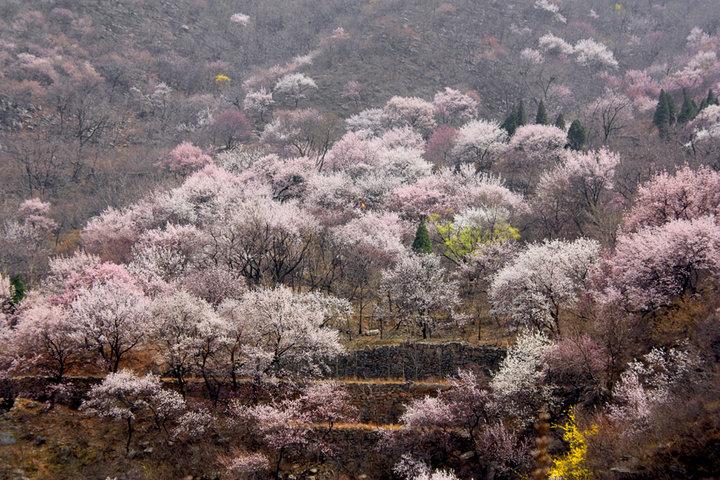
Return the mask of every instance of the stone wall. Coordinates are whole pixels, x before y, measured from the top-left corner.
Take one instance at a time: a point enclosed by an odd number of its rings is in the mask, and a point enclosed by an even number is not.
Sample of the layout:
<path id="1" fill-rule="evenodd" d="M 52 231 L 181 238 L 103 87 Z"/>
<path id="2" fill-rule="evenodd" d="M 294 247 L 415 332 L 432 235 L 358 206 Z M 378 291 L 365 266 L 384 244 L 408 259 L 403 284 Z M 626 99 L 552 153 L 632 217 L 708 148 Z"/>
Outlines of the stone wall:
<path id="1" fill-rule="evenodd" d="M 401 345 L 383 346 L 352 351 L 331 362 L 331 376 L 338 378 L 352 378 L 375 379 L 388 378 L 410 380 L 419 380 L 454 376 L 459 368 L 467 368 L 489 372 L 496 370 L 506 351 L 498 347 L 476 346 L 460 343 L 433 344 L 429 343 L 406 343 Z"/>

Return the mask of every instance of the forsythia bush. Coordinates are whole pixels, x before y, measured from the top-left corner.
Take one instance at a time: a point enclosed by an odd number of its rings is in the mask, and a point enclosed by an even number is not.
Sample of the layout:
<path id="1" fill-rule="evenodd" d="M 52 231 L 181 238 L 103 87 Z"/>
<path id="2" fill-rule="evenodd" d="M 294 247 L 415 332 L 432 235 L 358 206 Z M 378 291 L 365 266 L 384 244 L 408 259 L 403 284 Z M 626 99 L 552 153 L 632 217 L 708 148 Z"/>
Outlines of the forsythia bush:
<path id="1" fill-rule="evenodd" d="M 230 77 L 224 74 L 220 73 L 218 74 L 216 74 L 214 79 L 216 83 L 224 83 L 230 81 Z"/>
<path id="2" fill-rule="evenodd" d="M 488 226 L 480 225 L 480 222 L 457 221 L 453 222 L 441 221 L 438 215 L 430 215 L 429 219 L 434 225 L 437 232 L 441 239 L 446 250 L 446 254 L 451 258 L 460 260 L 473 252 L 482 244 L 493 242 L 505 242 L 520 239 L 520 234 L 518 229 L 502 221 Z"/>
<path id="3" fill-rule="evenodd" d="M 588 438 L 596 434 L 598 430 L 597 425 L 593 425 L 589 428 L 581 431 L 576 422 L 575 412 L 571 412 L 565 424 L 557 426 L 563 430 L 563 440 L 568 443 L 570 448 L 567 454 L 559 458 L 553 459 L 553 465 L 550 471 L 550 479 L 575 480 L 584 480 L 592 478 L 591 473 L 585 465 Z"/>

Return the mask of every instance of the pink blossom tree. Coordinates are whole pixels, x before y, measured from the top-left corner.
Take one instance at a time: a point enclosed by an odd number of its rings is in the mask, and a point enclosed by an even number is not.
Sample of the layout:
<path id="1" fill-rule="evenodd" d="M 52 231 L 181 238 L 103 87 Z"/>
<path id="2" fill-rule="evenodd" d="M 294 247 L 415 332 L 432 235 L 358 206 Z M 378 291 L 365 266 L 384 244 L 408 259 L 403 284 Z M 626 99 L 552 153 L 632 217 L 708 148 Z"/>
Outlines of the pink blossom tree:
<path id="1" fill-rule="evenodd" d="M 425 176 L 412 183 L 407 183 L 399 186 L 393 191 L 388 203 L 390 207 L 400 212 L 403 217 L 418 219 L 426 215 L 436 214 L 442 217 L 450 216 L 471 206 L 475 207 L 500 208 L 505 209 L 510 213 L 509 217 L 518 212 L 526 210 L 524 198 L 508 189 L 501 178 L 486 173 L 477 173 L 472 165 L 464 165 L 457 170 L 443 169 L 432 175 Z"/>
<path id="2" fill-rule="evenodd" d="M 565 158 L 566 153 L 564 148 L 567 142 L 567 133 L 555 126 L 533 124 L 518 127 L 510 140 L 507 150 L 498 163 L 498 170 L 514 189 L 525 194 L 531 193 L 535 187 L 540 176 L 543 172 L 561 164 Z"/>
<path id="3" fill-rule="evenodd" d="M 668 306 L 685 294 L 696 294 L 704 281 L 715 281 L 720 273 L 719 238 L 720 229 L 711 216 L 687 220 L 673 220 L 661 226 L 651 226 L 619 237 L 613 254 L 607 259 L 601 272 L 599 298 L 606 302 L 619 302 L 631 311 L 649 312 Z"/>
<path id="4" fill-rule="evenodd" d="M 230 478 L 237 480 L 260 480 L 266 477 L 269 466 L 269 459 L 263 453 L 248 453 L 236 451 L 232 455 L 220 458 L 220 463 L 224 466 Z"/>
<path id="5" fill-rule="evenodd" d="M 0 248 L 3 252 L 3 262 L 15 272 L 21 272 L 32 279 L 45 268 L 48 255 L 51 251 L 51 234 L 56 230 L 58 225 L 49 215 L 51 204 L 36 198 L 24 200 L 19 206 L 15 218 L 0 225 Z"/>
<path id="6" fill-rule="evenodd" d="M 79 252 L 69 257 L 58 257 L 51 260 L 50 265 L 50 273 L 46 281 L 45 288 L 50 295 L 50 302 L 64 307 L 69 305 L 84 291 L 99 285 L 113 284 L 124 285 L 130 290 L 137 290 L 138 288 L 134 278 L 123 265 L 102 261 L 97 257 Z"/>
<path id="7" fill-rule="evenodd" d="M 626 434 L 641 434 L 649 427 L 653 411 L 680 401 L 682 391 L 697 384 L 703 375 L 702 359 L 695 353 L 681 349 L 673 349 L 663 350 L 655 348 L 640 359 L 630 362 L 613 389 L 613 398 L 608 407 L 608 414 L 614 425 L 624 430 Z"/>
<path id="8" fill-rule="evenodd" d="M 51 305 L 44 299 L 34 296 L 29 299 L 32 303 L 29 307 L 21 309 L 17 316 L 17 323 L 12 331 L 11 343 L 17 364 L 22 369 L 49 375 L 55 383 L 61 383 L 68 372 L 80 359 L 79 353 L 82 349 L 82 344 L 75 334 L 75 325 L 72 319 L 65 310 L 60 307 Z"/>
<path id="9" fill-rule="evenodd" d="M 530 201 L 533 212 L 541 221 L 545 233 L 556 238 L 569 238 L 591 234 L 609 236 L 613 235 L 615 226 L 612 221 L 612 212 L 617 210 L 616 205 L 618 196 L 614 191 L 614 172 L 620 161 L 619 156 L 604 149 L 596 151 L 569 153 L 566 162 L 543 174 L 533 196 Z"/>
<path id="10" fill-rule="evenodd" d="M 458 133 L 456 129 L 447 125 L 441 125 L 430 135 L 425 148 L 425 158 L 430 162 L 438 166 L 449 166 L 451 155 L 458 137 Z"/>
<path id="11" fill-rule="evenodd" d="M 362 86 L 359 82 L 354 80 L 350 80 L 344 85 L 342 93 L 342 97 L 353 102 L 356 108 L 359 108 L 362 92 Z"/>
<path id="12" fill-rule="evenodd" d="M 213 142 L 218 142 L 225 149 L 230 149 L 239 143 L 249 140 L 253 136 L 251 123 L 246 116 L 242 112 L 235 108 L 229 108 L 213 113 L 209 128 L 209 132 Z"/>
<path id="13" fill-rule="evenodd" d="M 610 138 L 621 135 L 624 130 L 628 128 L 633 119 L 632 104 L 631 100 L 624 95 L 609 90 L 588 105 L 587 110 L 588 121 L 586 123 L 589 128 L 588 136 L 592 139 L 595 131 L 600 137 L 602 144 L 607 144 Z"/>
<path id="14" fill-rule="evenodd" d="M 508 423 L 507 426 L 497 419 L 501 411 L 486 381 L 478 374 L 465 370 L 460 370 L 455 378 L 451 379 L 449 388 L 441 392 L 435 397 L 428 396 L 410 402 L 400 419 L 402 427 L 398 430 L 387 434 L 386 439 L 392 446 L 403 452 L 410 450 L 429 460 L 439 452 L 448 453 L 462 444 L 465 448 L 469 445 L 474 455 L 471 460 L 473 468 L 486 474 L 508 473 L 528 463 L 529 457 L 528 449 L 519 438 L 517 430 Z M 444 458 L 449 459 L 453 455 L 445 454 Z"/>
<path id="15" fill-rule="evenodd" d="M 318 162 L 318 166 L 322 167 L 322 161 L 336 138 L 338 127 L 338 119 L 330 114 L 325 114 L 311 108 L 276 111 L 274 120 L 266 125 L 261 135 L 261 140 L 265 143 L 274 147 L 278 153 L 288 155 L 313 158 Z"/>
<path id="16" fill-rule="evenodd" d="M 86 248 L 89 252 L 101 255 L 105 258 L 116 259 L 120 259 L 129 254 L 130 248 L 137 234 L 136 229 L 129 215 L 116 209 L 109 208 L 97 216 L 90 219 L 82 232 L 82 241 Z"/>
<path id="17" fill-rule="evenodd" d="M 315 238 L 318 227 L 317 223 L 311 215 L 292 201 L 281 203 L 263 198 L 240 203 L 230 215 L 209 228 L 208 242 L 205 248 L 206 254 L 229 270 L 241 274 L 249 283 L 257 285 L 266 280 L 276 283 L 281 283 L 290 279 L 301 267 Z"/>
<path id="18" fill-rule="evenodd" d="M 288 454 L 301 454 L 309 452 L 326 453 L 332 451 L 332 446 L 327 437 L 339 422 L 353 421 L 356 414 L 355 409 L 350 406 L 348 393 L 340 387 L 331 383 L 311 385 L 305 388 L 299 397 L 265 405 L 260 405 L 249 408 L 237 403 L 233 408 L 244 418 L 248 418 L 265 445 L 276 453 L 275 468 L 275 476 L 278 477 L 282 469 L 283 461 Z"/>
<path id="19" fill-rule="evenodd" d="M 7 315 L 12 309 L 12 302 L 14 294 L 14 288 L 9 277 L 0 272 L 0 324 L 5 326 L 7 319 Z"/>
<path id="20" fill-rule="evenodd" d="M 446 87 L 444 91 L 436 93 L 433 100 L 436 114 L 442 123 L 458 126 L 468 122 L 476 117 L 478 104 L 476 100 L 470 96 L 452 88 Z"/>
<path id="21" fill-rule="evenodd" d="M 348 118 L 345 122 L 348 131 L 356 132 L 364 130 L 368 131 L 376 135 L 381 133 L 386 128 L 390 125 L 390 120 L 384 109 L 375 108 L 377 109 L 366 109 Z"/>
<path id="22" fill-rule="evenodd" d="M 186 173 L 203 167 L 212 161 L 211 157 L 203 152 L 200 148 L 195 146 L 189 142 L 183 142 L 171 150 L 164 162 L 167 168 L 172 171 L 178 173 Z"/>
<path id="23" fill-rule="evenodd" d="M 147 283 L 151 283 L 156 279 L 160 282 L 174 282 L 179 281 L 193 270 L 202 261 L 200 252 L 204 238 L 201 230 L 191 225 L 181 225 L 167 224 L 164 229 L 154 229 L 148 230 L 141 234 L 132 249 L 132 261 L 128 267 L 137 277 L 141 277 Z"/>
<path id="24" fill-rule="evenodd" d="M 720 206 L 720 174 L 706 167 L 693 170 L 689 166 L 685 166 L 672 175 L 667 172 L 661 172 L 638 188 L 634 204 L 625 217 L 623 229 L 632 232 L 647 226 L 659 226 L 674 220 L 690 220 L 699 218 L 706 215 L 718 215 Z"/>
<path id="25" fill-rule="evenodd" d="M 380 270 L 405 252 L 403 241 L 411 232 L 410 225 L 400 220 L 397 214 L 387 213 L 365 212 L 360 216 L 334 229 L 332 233 L 332 241 L 340 258 L 344 280 L 343 291 L 348 299 L 356 304 L 356 310 L 358 317 L 358 334 L 363 334 L 363 317 L 375 296 L 378 283 Z"/>
<path id="26" fill-rule="evenodd" d="M 435 110 L 433 104 L 417 97 L 404 97 L 394 96 L 386 104 L 384 108 L 385 115 L 391 124 L 398 126 L 406 125 L 418 129 L 422 134 L 426 135 L 435 128 L 436 124 L 434 117 Z"/>

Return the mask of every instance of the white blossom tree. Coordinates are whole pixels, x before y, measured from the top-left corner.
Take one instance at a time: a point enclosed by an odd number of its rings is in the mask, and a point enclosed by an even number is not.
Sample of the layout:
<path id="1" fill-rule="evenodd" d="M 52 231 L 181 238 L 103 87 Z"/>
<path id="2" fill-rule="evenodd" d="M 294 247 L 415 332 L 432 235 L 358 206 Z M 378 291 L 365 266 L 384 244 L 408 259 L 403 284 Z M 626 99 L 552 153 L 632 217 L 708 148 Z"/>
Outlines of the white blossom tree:
<path id="1" fill-rule="evenodd" d="M 420 329 L 423 338 L 427 339 L 438 325 L 451 323 L 463 319 L 454 311 L 460 304 L 458 283 L 450 278 L 439 257 L 431 254 L 417 254 L 407 253 L 400 258 L 394 267 L 383 272 L 380 288 L 384 293 L 383 316 L 397 319 L 397 328 L 405 324 L 413 324 Z"/>
<path id="2" fill-rule="evenodd" d="M 127 370 L 122 370 L 107 375 L 103 382 L 91 388 L 81 408 L 87 415 L 124 422 L 126 430 L 126 452 L 129 453 L 133 434 L 137 424 L 141 422 L 152 421 L 159 430 L 167 432 L 166 427 L 167 422 L 179 416 L 185 410 L 185 403 L 180 395 L 175 392 L 162 389 L 159 378 L 151 374 L 140 377 Z"/>
<path id="3" fill-rule="evenodd" d="M 489 170 L 497 156 L 507 149 L 508 134 L 498 123 L 484 120 L 475 120 L 468 123 L 459 129 L 455 145 L 451 152 L 451 156 L 456 165 L 463 163 L 472 163 L 479 169 L 485 171 Z"/>
<path id="4" fill-rule="evenodd" d="M 340 316 L 349 314 L 349 303 L 335 300 L 330 297 L 314 294 L 295 294 L 288 287 L 279 286 L 271 289 L 263 288 L 246 293 L 240 301 L 227 301 L 220 306 L 220 315 L 230 323 L 237 342 L 234 359 L 235 368 L 260 380 L 270 377 L 285 377 L 295 375 L 316 375 L 325 370 L 326 362 L 344 351 L 337 331 L 329 325 Z"/>
<path id="5" fill-rule="evenodd" d="M 308 92 L 319 89 L 316 83 L 312 78 L 300 73 L 290 73 L 279 79 L 275 85 L 274 89 L 274 93 L 287 101 L 292 102 L 296 108 L 300 101 L 307 98 Z"/>
<path id="6" fill-rule="evenodd" d="M 146 337 L 146 329 L 149 301 L 142 292 L 125 283 L 112 281 L 107 283 L 96 285 L 80 292 L 70 306 L 71 313 L 76 326 L 76 334 L 102 361 L 109 372 L 117 372 L 123 357 L 143 342 Z"/>
<path id="7" fill-rule="evenodd" d="M 157 343 L 160 356 L 170 373 L 176 380 L 183 396 L 185 396 L 187 376 L 193 373 L 196 369 L 198 362 L 202 362 L 203 349 L 209 348 L 211 351 L 207 353 L 217 355 L 221 345 L 212 345 L 213 339 L 217 343 L 222 343 L 226 336 L 228 331 L 217 317 L 215 311 L 208 303 L 185 292 L 176 292 L 169 295 L 160 296 L 154 300 L 150 308 L 151 328 L 151 336 Z M 219 339 L 208 338 L 208 334 Z M 212 343 L 207 347 L 207 342 Z"/>
<path id="8" fill-rule="evenodd" d="M 520 420 L 521 424 L 528 425 L 533 421 L 540 407 L 552 401 L 552 394 L 550 386 L 546 381 L 546 361 L 553 345 L 551 341 L 542 333 L 535 331 L 523 331 L 517 338 L 515 344 L 509 349 L 498 370 L 494 375 L 490 383 L 492 394 L 505 413 Z"/>
<path id="9" fill-rule="evenodd" d="M 494 314 L 509 318 L 513 325 L 531 327 L 558 334 L 560 316 L 574 307 L 590 270 L 599 257 L 600 245 L 596 240 L 579 239 L 572 242 L 560 241 L 548 241 L 529 245 L 493 277 L 490 296 Z"/>

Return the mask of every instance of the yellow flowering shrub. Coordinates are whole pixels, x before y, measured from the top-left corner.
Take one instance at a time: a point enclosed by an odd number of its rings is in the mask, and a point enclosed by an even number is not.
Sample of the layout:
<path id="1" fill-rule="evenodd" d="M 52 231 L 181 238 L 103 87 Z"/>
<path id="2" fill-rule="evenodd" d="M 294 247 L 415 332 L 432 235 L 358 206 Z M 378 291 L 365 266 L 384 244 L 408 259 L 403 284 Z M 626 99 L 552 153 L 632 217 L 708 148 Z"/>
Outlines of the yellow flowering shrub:
<path id="1" fill-rule="evenodd" d="M 589 428 L 585 430 L 581 430 L 577 424 L 574 412 L 570 412 L 568 419 L 564 424 L 555 426 L 563 431 L 563 439 L 569 446 L 569 450 L 564 456 L 552 459 L 553 464 L 550 473 L 550 478 L 560 480 L 588 480 L 592 478 L 591 472 L 586 465 L 586 456 L 588 447 L 587 443 L 589 438 L 597 433 L 598 429 L 597 425 L 593 425 Z"/>
<path id="2" fill-rule="evenodd" d="M 215 74 L 215 82 L 218 83 L 223 83 L 228 82 L 230 81 L 230 77 L 224 74 L 220 73 L 219 72 L 216 76 Z"/>

